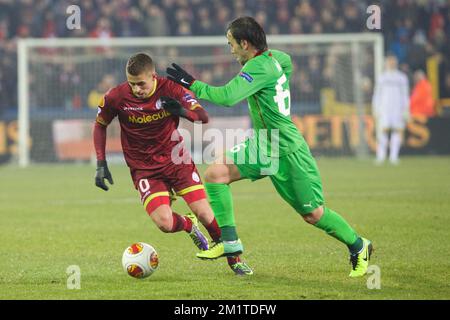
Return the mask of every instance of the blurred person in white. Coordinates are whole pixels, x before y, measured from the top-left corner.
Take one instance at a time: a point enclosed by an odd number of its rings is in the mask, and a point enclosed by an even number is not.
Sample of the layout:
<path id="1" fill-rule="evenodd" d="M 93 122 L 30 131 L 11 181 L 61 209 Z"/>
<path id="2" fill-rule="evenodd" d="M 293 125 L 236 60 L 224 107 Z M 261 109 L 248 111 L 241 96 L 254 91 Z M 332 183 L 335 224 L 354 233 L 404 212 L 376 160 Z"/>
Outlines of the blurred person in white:
<path id="1" fill-rule="evenodd" d="M 409 119 L 409 84 L 407 75 L 398 69 L 398 65 L 397 58 L 393 55 L 387 55 L 385 62 L 385 70 L 380 76 L 376 83 L 372 100 L 372 111 L 376 123 L 377 137 L 376 164 L 382 164 L 386 159 L 388 145 L 389 147 L 389 161 L 393 164 L 399 164 L 399 154 L 402 141 L 404 128 Z M 389 132 L 391 133 L 389 140 Z"/>

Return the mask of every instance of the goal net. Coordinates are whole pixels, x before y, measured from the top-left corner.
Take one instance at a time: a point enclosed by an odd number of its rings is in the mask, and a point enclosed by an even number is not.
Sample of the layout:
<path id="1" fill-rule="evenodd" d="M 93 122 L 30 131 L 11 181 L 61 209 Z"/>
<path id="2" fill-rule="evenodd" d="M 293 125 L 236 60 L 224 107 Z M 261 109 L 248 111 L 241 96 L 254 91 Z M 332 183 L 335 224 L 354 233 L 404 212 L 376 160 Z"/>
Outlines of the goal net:
<path id="1" fill-rule="evenodd" d="M 103 39 L 19 39 L 18 53 L 19 121 L 19 143 L 18 162 L 22 167 L 34 163 L 88 161 L 93 160 L 92 129 L 99 100 L 109 88 L 125 81 L 125 65 L 129 56 L 137 52 L 148 52 L 156 62 L 157 72 L 164 77 L 166 68 L 173 61 L 183 66 L 197 78 L 214 85 L 223 85 L 239 71 L 240 67 L 231 54 L 224 37 L 213 37 L 121 38 Z M 269 48 L 284 50 L 291 55 L 294 67 L 290 85 L 292 118 L 316 155 L 348 155 L 365 156 L 374 150 L 373 126 L 370 115 L 370 103 L 375 76 L 381 71 L 383 62 L 383 39 L 379 33 L 353 34 L 268 36 Z M 247 129 L 251 127 L 246 102 L 242 101 L 233 108 L 224 108 L 202 101 L 212 119 L 207 128 L 215 128 L 223 131 L 227 129 Z M 108 129 L 107 151 L 110 157 L 121 154 L 120 130 L 116 119 Z M 193 127 L 183 121 L 185 129 L 193 131 Z M 203 148 L 207 141 L 199 141 Z"/>

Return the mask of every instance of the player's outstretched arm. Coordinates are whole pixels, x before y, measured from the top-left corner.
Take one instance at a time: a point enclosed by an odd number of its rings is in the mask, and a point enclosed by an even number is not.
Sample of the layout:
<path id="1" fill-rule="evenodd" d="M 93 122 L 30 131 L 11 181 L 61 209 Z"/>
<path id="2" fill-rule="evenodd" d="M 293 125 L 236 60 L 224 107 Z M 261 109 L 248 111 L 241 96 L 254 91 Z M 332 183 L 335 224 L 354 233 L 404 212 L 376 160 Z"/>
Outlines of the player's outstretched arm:
<path id="1" fill-rule="evenodd" d="M 180 84 L 192 91 L 196 94 L 197 98 L 204 99 L 223 106 L 230 107 L 247 98 L 259 90 L 267 84 L 268 75 L 264 73 L 263 68 L 261 68 L 255 63 L 248 62 L 241 72 L 228 82 L 226 85 L 217 87 L 215 86 L 211 86 L 201 81 L 194 78 L 182 68 L 174 63 L 165 71 L 169 74 L 168 79 Z"/>
<path id="2" fill-rule="evenodd" d="M 176 64 L 172 62 L 172 67 L 168 67 L 166 70 L 169 79 L 179 84 L 188 89 L 189 89 L 192 84 L 194 83 L 195 79 L 195 78 L 182 68 Z"/>
<path id="3" fill-rule="evenodd" d="M 106 126 L 96 122 L 94 126 L 93 136 L 94 138 L 94 144 L 96 152 L 97 160 L 97 166 L 95 178 L 95 185 L 100 188 L 106 191 L 109 189 L 104 180 L 107 179 L 111 185 L 113 183 L 113 179 L 111 174 L 108 168 L 107 163 L 105 156 L 106 142 Z"/>

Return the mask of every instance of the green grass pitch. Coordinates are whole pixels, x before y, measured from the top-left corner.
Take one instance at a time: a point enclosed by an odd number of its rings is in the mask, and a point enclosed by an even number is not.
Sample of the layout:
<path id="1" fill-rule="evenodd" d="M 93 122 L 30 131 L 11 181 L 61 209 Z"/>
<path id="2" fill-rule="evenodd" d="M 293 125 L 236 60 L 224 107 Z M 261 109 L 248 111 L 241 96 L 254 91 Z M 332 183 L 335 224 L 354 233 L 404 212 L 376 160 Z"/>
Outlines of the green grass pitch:
<path id="1" fill-rule="evenodd" d="M 87 165 L 33 166 L 27 169 L 8 166 L 0 167 L 0 299 L 287 299 L 450 299 L 450 157 L 406 157 L 398 167 L 386 165 L 376 168 L 371 161 L 336 158 L 319 158 L 318 163 L 322 175 L 327 205 L 343 215 L 360 234 L 372 240 L 376 249 L 371 262 L 380 269 L 381 289 L 367 289 L 367 278 L 348 279 L 350 267 L 346 248 L 323 232 L 306 224 L 277 194 L 267 178 L 257 182 L 241 181 L 232 185 L 238 230 L 246 250 L 244 257 L 256 272 L 253 277 L 236 277 L 228 268 L 224 259 L 213 261 L 200 261 L 195 256 L 196 250 L 186 233 L 164 234 L 158 230 L 142 208 L 126 167 L 117 165 L 110 167 L 116 184 L 107 193 L 95 187 L 93 179 L 95 168 Z M 160 267 L 150 278 L 137 280 L 125 274 L 121 266 L 121 254 L 127 246 L 136 241 L 148 242 L 156 248 L 160 257 Z M 66 268 L 75 264 L 81 269 L 81 290 L 68 290 Z M 175 202 L 175 211 L 185 213 L 187 208 L 181 199 Z"/>

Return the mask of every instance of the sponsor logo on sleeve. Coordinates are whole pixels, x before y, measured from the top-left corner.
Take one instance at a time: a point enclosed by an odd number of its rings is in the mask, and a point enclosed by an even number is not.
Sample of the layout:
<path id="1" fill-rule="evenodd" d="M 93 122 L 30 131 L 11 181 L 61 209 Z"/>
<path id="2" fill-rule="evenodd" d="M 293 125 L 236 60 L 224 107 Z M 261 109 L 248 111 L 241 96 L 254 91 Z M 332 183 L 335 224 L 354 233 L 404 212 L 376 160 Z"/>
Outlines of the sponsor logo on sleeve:
<path id="1" fill-rule="evenodd" d="M 194 110 L 199 107 L 201 107 L 197 100 L 193 97 L 192 96 L 191 94 L 187 93 L 183 96 L 184 101 L 191 104 L 190 110 Z"/>
<path id="2" fill-rule="evenodd" d="M 186 93 L 183 97 L 184 100 L 192 105 L 198 104 L 197 100 L 188 93 Z"/>
<path id="3" fill-rule="evenodd" d="M 102 125 L 107 126 L 108 124 L 101 116 L 97 116 L 96 121 Z"/>
<path id="4" fill-rule="evenodd" d="M 252 76 L 249 74 L 245 72 L 241 72 L 240 71 L 239 76 L 243 78 L 250 83 L 254 80 Z"/>

